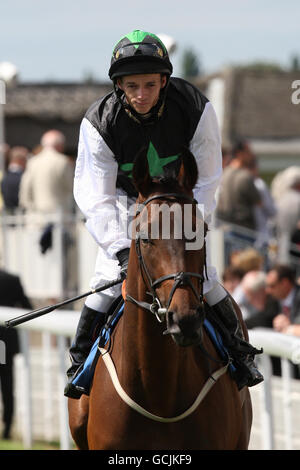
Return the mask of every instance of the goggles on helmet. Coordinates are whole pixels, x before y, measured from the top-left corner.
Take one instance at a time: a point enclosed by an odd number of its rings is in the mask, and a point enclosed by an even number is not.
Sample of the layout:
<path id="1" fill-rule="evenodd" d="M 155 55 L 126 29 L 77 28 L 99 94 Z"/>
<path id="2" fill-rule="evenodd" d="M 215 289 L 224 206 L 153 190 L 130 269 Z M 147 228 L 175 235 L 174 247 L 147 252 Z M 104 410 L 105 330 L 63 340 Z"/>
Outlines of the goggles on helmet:
<path id="1" fill-rule="evenodd" d="M 116 60 L 121 60 L 119 59 L 127 58 L 140 55 L 161 58 L 163 58 L 166 54 L 162 47 L 156 44 L 152 43 L 145 43 L 135 42 L 137 43 L 132 43 L 124 45 L 119 48 L 113 51 L 113 55 Z"/>

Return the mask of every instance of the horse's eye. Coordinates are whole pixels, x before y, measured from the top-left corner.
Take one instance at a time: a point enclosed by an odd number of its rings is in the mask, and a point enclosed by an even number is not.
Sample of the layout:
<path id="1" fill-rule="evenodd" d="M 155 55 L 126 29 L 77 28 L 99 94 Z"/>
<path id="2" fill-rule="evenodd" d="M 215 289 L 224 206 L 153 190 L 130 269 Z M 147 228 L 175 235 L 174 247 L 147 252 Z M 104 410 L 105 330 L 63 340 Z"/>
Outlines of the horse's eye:
<path id="1" fill-rule="evenodd" d="M 146 244 L 150 243 L 150 240 L 148 232 L 145 230 L 146 231 L 141 230 L 139 233 L 139 238 L 141 242 L 141 243 Z"/>

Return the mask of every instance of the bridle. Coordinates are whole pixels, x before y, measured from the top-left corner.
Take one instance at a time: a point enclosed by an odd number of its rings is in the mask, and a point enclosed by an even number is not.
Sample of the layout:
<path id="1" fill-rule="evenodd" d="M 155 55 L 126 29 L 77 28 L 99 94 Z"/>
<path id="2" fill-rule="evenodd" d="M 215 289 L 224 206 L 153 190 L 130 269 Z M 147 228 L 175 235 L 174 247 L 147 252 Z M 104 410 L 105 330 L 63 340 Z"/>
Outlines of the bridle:
<path id="1" fill-rule="evenodd" d="M 152 279 L 142 254 L 140 243 L 141 237 L 139 233 L 137 233 L 135 243 L 136 252 L 144 281 L 150 292 L 146 292 L 152 296 L 152 304 L 142 301 L 138 301 L 128 294 L 126 295 L 126 299 L 142 308 L 147 310 L 156 315 L 157 318 L 161 323 L 164 319 L 170 306 L 172 299 L 177 288 L 184 286 L 190 287 L 196 298 L 199 302 L 199 304 L 203 304 L 203 288 L 204 278 L 202 274 L 191 272 L 179 272 L 165 275 L 155 280 Z M 136 217 L 140 215 L 143 210 L 151 201 L 159 199 L 161 200 L 175 202 L 179 200 L 184 200 L 197 205 L 197 201 L 193 198 L 180 193 L 167 193 L 152 196 L 145 201 L 139 204 L 139 207 L 135 215 Z M 175 280 L 165 307 L 164 308 L 157 294 L 156 290 L 161 284 L 168 280 Z M 191 281 L 191 277 L 199 279 L 201 290 L 199 294 Z"/>
<path id="2" fill-rule="evenodd" d="M 152 298 L 151 304 L 137 300 L 127 294 L 125 299 L 144 309 L 148 310 L 156 315 L 157 319 L 162 322 L 167 313 L 173 297 L 174 293 L 178 287 L 186 285 L 191 288 L 199 303 L 203 303 L 203 286 L 204 278 L 201 274 L 190 272 L 182 272 L 165 275 L 153 281 L 150 275 L 141 251 L 140 242 L 141 235 L 137 234 L 135 246 L 143 278 L 146 285 Z M 103 360 L 106 366 L 116 391 L 123 401 L 130 407 L 142 415 L 152 420 L 164 423 L 174 423 L 186 418 L 192 414 L 198 407 L 210 390 L 216 383 L 221 376 L 225 374 L 229 366 L 230 360 L 224 365 L 211 374 L 191 406 L 182 413 L 176 416 L 170 417 L 163 417 L 151 413 L 137 403 L 128 395 L 120 384 L 115 366 L 108 350 L 99 348 Z M 148 203 L 156 199 L 169 200 L 167 201 L 185 200 L 197 205 L 196 200 L 180 193 L 169 193 L 162 195 L 156 195 L 151 197 L 141 204 L 142 208 L 136 213 L 136 218 Z M 172 280 L 173 278 L 174 282 L 165 308 L 161 303 L 156 292 L 157 287 L 167 280 Z M 201 286 L 201 291 L 199 295 L 191 281 L 191 276 L 199 279 Z M 202 352 L 207 352 L 201 346 Z M 207 353 L 206 356 L 210 357 Z"/>
<path id="3" fill-rule="evenodd" d="M 137 234 L 135 246 L 143 278 L 146 285 L 152 298 L 152 304 L 137 300 L 127 294 L 125 299 L 155 314 L 158 320 L 162 322 L 167 313 L 173 297 L 174 293 L 178 287 L 187 285 L 191 288 L 194 294 L 199 301 L 199 304 L 203 303 L 203 288 L 204 278 L 201 274 L 190 272 L 181 272 L 165 275 L 153 281 L 150 275 L 141 251 L 140 242 L 140 234 Z M 174 423 L 186 418 L 192 414 L 198 407 L 210 390 L 216 383 L 221 376 L 225 374 L 230 363 L 229 357 L 226 364 L 211 374 L 191 406 L 179 415 L 172 417 L 163 417 L 151 413 L 137 403 L 128 395 L 120 384 L 115 366 L 108 350 L 98 347 L 108 371 L 116 391 L 124 402 L 133 409 L 142 415 L 152 420 L 164 423 Z M 161 195 L 156 195 L 151 197 L 141 204 L 142 208 L 136 212 L 136 218 L 148 204 L 155 199 L 159 199 L 171 201 L 182 200 L 186 200 L 194 204 L 198 204 L 196 200 L 180 193 L 169 193 Z M 174 279 L 174 282 L 167 303 L 166 307 L 163 307 L 156 292 L 157 287 L 167 280 Z M 201 291 L 199 295 L 191 281 L 191 276 L 199 279 L 201 286 Z M 204 264 L 205 269 L 206 271 L 206 264 Z M 144 279 L 145 274 L 147 281 Z M 204 251 L 205 249 L 205 241 L 204 243 Z M 205 352 L 204 348 L 200 348 Z"/>

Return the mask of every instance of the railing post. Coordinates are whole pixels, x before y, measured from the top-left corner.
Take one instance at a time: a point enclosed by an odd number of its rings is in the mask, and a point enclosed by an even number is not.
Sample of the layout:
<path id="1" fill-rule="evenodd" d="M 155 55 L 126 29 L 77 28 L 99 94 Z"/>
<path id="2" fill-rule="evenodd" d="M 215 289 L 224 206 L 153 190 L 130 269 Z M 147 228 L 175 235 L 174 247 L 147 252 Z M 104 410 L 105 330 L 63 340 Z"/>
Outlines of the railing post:
<path id="1" fill-rule="evenodd" d="M 211 260 L 212 265 L 216 267 L 217 272 L 220 278 L 221 278 L 224 271 L 225 265 L 225 261 L 224 238 L 224 231 L 219 228 L 214 228 L 208 232 L 207 236 L 208 246 L 210 250 L 210 254 Z"/>
<path id="2" fill-rule="evenodd" d="M 43 373 L 43 384 L 42 389 L 43 397 L 44 427 L 44 436 L 46 441 L 50 441 L 53 440 L 53 427 L 52 423 L 53 417 L 53 397 L 52 374 L 52 370 L 53 356 L 51 353 L 51 334 L 47 332 L 43 332 L 42 337 L 42 341 Z"/>
<path id="3" fill-rule="evenodd" d="M 32 396 L 31 377 L 31 373 L 29 339 L 29 332 L 21 329 L 20 334 L 20 341 L 22 356 L 23 367 L 22 382 L 23 380 L 22 389 L 22 403 L 23 427 L 22 425 L 23 443 L 25 448 L 28 449 L 32 448 L 33 439 L 32 424 L 33 426 L 32 417 Z"/>
<path id="4" fill-rule="evenodd" d="M 291 407 L 292 403 L 291 396 L 291 385 L 292 369 L 292 365 L 288 359 L 282 359 L 281 362 L 282 369 L 283 393 L 283 408 L 284 424 L 284 428 L 285 444 L 286 450 L 293 450 L 293 436 L 292 415 L 292 411 Z"/>
<path id="5" fill-rule="evenodd" d="M 59 412 L 60 434 L 60 448 L 64 450 L 70 450 L 70 434 L 68 420 L 68 415 L 67 398 L 63 395 L 64 388 L 66 381 L 66 352 L 67 348 L 66 337 L 59 335 L 57 338 L 58 342 L 59 362 L 59 378 L 58 383 L 59 385 L 58 389 L 59 397 Z"/>
<path id="6" fill-rule="evenodd" d="M 263 447 L 264 450 L 274 450 L 274 429 L 273 414 L 272 397 L 271 388 L 272 366 L 271 360 L 269 356 L 264 353 L 259 359 L 259 361 L 262 366 L 263 371 L 264 379 L 261 396 L 262 423 Z"/>

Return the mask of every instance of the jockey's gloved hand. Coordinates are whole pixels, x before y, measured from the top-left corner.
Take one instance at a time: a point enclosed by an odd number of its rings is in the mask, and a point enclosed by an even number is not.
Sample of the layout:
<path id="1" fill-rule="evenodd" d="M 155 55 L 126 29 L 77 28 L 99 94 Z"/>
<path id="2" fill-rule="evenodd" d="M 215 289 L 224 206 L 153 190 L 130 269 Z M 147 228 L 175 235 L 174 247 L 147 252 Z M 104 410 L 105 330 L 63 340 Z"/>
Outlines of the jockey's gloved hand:
<path id="1" fill-rule="evenodd" d="M 125 279 L 127 275 L 127 271 L 129 258 L 129 253 L 130 249 L 129 248 L 125 248 L 125 249 L 119 251 L 116 255 L 117 258 L 119 262 L 120 268 L 121 266 L 120 275 L 123 280 L 124 279 Z"/>

